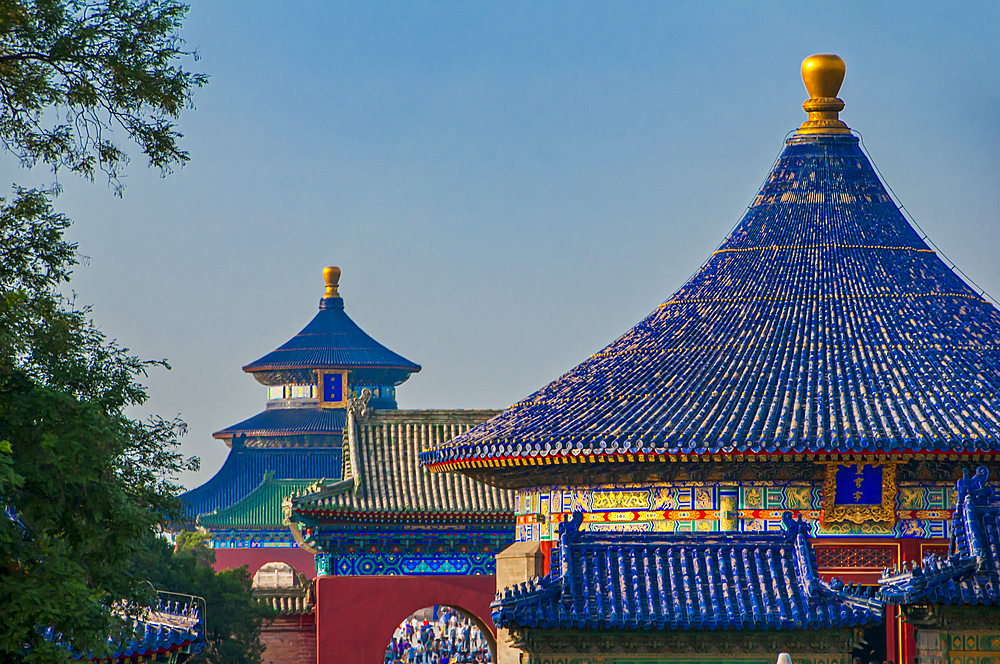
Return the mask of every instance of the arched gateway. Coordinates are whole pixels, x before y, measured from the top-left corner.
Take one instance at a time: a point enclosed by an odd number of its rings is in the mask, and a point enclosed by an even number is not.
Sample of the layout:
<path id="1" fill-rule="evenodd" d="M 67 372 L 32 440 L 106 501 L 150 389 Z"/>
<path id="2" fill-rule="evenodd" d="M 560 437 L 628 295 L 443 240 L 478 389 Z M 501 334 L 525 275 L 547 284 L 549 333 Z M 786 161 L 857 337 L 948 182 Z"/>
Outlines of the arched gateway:
<path id="1" fill-rule="evenodd" d="M 497 661 L 495 629 L 490 618 L 490 607 L 495 591 L 495 576 L 420 576 L 320 577 L 317 581 L 317 614 L 321 619 L 317 626 L 317 664 L 375 664 L 382 662 L 386 647 L 399 623 L 423 607 L 446 604 L 472 620 L 488 641 L 493 662 Z"/>
<path id="2" fill-rule="evenodd" d="M 496 588 L 496 555 L 512 543 L 514 537 L 512 492 L 493 488 L 465 478 L 432 474 L 418 465 L 419 452 L 427 445 L 448 440 L 485 419 L 486 413 L 463 411 L 365 411 L 359 402 L 350 407 L 344 444 L 345 480 L 332 482 L 287 502 L 288 519 L 301 546 L 316 553 L 316 643 L 318 664 L 367 664 L 380 661 L 398 623 L 417 610 L 430 605 L 445 605 L 461 609 L 489 639 L 496 662 L 495 629 L 489 615 Z"/>

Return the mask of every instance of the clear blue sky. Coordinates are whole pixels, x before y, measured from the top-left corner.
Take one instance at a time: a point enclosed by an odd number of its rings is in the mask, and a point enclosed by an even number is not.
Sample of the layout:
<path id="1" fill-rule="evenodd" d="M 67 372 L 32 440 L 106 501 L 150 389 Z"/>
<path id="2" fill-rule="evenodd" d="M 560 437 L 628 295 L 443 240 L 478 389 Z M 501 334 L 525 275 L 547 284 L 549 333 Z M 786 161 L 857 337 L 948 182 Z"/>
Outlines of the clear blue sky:
<path id="1" fill-rule="evenodd" d="M 193 5 L 183 34 L 202 59 L 189 65 L 212 76 L 180 123 L 192 162 L 164 180 L 134 160 L 123 200 L 104 185 L 63 176 L 59 207 L 76 221 L 71 234 L 90 261 L 77 270 L 72 286 L 106 333 L 146 358 L 168 358 L 175 368 L 149 376 L 150 410 L 191 424 L 182 449 L 203 459 L 203 471 L 183 478 L 188 487 L 202 483 L 222 465 L 227 449 L 210 434 L 263 410 L 266 390 L 239 368 L 288 340 L 312 318 L 322 292 L 321 268 L 338 264 L 348 314 L 376 339 L 425 368 L 397 390 L 401 408 L 503 408 L 534 391 L 612 341 L 672 294 L 720 243 L 751 201 L 789 132 L 805 119 L 799 63 L 812 52 L 836 52 L 847 60 L 842 119 L 859 132 L 890 186 L 943 252 L 990 293 L 999 296 L 1000 3 L 637 3 L 464 3 L 202 2 Z M 24 171 L 9 157 L 0 162 L 9 181 L 29 185 L 52 181 L 44 170 Z"/>

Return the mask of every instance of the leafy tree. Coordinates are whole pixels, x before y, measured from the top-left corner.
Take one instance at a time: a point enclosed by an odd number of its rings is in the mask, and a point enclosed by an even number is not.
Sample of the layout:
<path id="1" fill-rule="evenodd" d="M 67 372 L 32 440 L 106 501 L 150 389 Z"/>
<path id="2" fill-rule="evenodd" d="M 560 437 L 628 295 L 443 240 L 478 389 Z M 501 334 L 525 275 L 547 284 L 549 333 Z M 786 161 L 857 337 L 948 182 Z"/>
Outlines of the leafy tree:
<path id="1" fill-rule="evenodd" d="M 211 569 L 215 559 L 214 552 L 206 546 L 204 537 L 194 533 L 180 533 L 174 550 L 163 539 L 155 538 L 149 540 L 136 558 L 137 575 L 146 576 L 157 589 L 205 597 L 207 606 L 206 650 L 195 658 L 188 660 L 190 664 L 205 662 L 213 664 L 260 664 L 264 649 L 260 641 L 262 621 L 274 617 L 273 610 L 253 598 L 251 588 L 252 579 L 245 566 L 216 573 Z"/>
<path id="2" fill-rule="evenodd" d="M 173 0 L 0 0 L 0 141 L 27 166 L 42 162 L 54 168 L 64 167 L 92 179 L 97 167 L 107 173 L 117 187 L 120 168 L 128 162 L 127 152 L 113 140 L 116 129 L 139 146 L 151 165 L 166 172 L 189 159 L 177 142 L 182 137 L 172 121 L 190 104 L 192 91 L 208 82 L 204 75 L 186 71 L 176 63 L 185 53 L 178 33 L 188 7 Z"/>
<path id="3" fill-rule="evenodd" d="M 145 391 L 137 381 L 149 367 L 165 364 L 140 360 L 104 337 L 89 320 L 88 311 L 69 308 L 55 288 L 67 279 L 77 248 L 61 237 L 70 221 L 53 211 L 44 192 L 19 190 L 16 202 L 0 206 L 0 439 L 10 451 L 0 472 L 0 501 L 6 516 L 0 519 L 0 652 L 30 661 L 58 660 L 62 654 L 37 632 L 37 626 L 50 626 L 81 651 L 100 652 L 117 626 L 110 608 L 125 600 L 142 605 L 149 597 L 143 580 L 133 573 L 128 562 L 137 545 L 166 517 L 175 512 L 177 488 L 169 478 L 198 465 L 176 453 L 176 438 L 183 424 L 158 418 L 142 421 L 131 420 L 124 411 L 147 400 Z"/>
<path id="4" fill-rule="evenodd" d="M 0 661 L 66 662 L 69 653 L 38 631 L 45 626 L 78 651 L 100 655 L 124 624 L 124 606 L 137 613 L 150 599 L 149 585 L 138 573 L 132 559 L 162 521 L 177 515 L 177 473 L 197 468 L 197 461 L 183 458 L 175 448 L 184 424 L 177 420 L 132 420 L 125 412 L 148 398 L 140 382 L 150 367 L 167 366 L 164 361 L 143 361 L 106 337 L 90 322 L 90 313 L 59 294 L 77 261 L 76 246 L 63 238 L 71 222 L 52 208 L 53 191 L 15 188 L 13 200 L 0 199 L 0 593 Z M 135 143 L 153 166 L 165 171 L 188 160 L 173 122 L 206 77 L 184 71 L 178 64 L 184 54 L 178 32 L 187 7 L 172 0 L 0 0 L 0 142 L 27 167 L 42 163 L 55 170 L 65 168 L 91 179 L 99 168 L 120 195 L 119 171 L 128 161 L 125 144 Z"/>

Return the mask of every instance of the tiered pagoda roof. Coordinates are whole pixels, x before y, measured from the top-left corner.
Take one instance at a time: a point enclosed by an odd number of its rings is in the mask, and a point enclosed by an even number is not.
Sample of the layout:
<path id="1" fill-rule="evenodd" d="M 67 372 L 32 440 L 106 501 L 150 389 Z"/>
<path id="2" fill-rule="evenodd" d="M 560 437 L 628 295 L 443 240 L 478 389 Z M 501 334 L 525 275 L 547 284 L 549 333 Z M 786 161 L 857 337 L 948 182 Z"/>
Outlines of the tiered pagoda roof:
<path id="1" fill-rule="evenodd" d="M 835 117 L 843 102 L 835 98 L 844 74 L 840 58 L 839 81 L 824 64 L 808 79 L 810 120 L 791 138 L 742 220 L 693 277 L 635 327 L 571 371 L 472 431 L 427 452 L 422 460 L 436 471 L 459 469 L 502 484 L 509 467 L 567 463 L 640 462 L 803 455 L 989 453 L 1000 451 L 1000 312 L 949 267 L 903 217 L 850 130 Z"/>
<path id="2" fill-rule="evenodd" d="M 227 507 L 197 517 L 197 524 L 201 527 L 212 530 L 235 529 L 257 530 L 266 529 L 284 529 L 284 504 L 287 498 L 307 493 L 311 488 L 324 483 L 325 479 L 275 479 L 273 471 L 268 471 L 258 486 L 237 502 Z M 341 474 L 338 468 L 337 477 Z"/>
<path id="3" fill-rule="evenodd" d="M 243 368 L 263 384 L 276 387 L 278 396 L 269 400 L 264 411 L 213 434 L 231 445 L 232 451 L 220 471 L 205 484 L 180 496 L 193 517 L 233 507 L 261 485 L 268 471 L 275 481 L 296 480 L 336 480 L 341 478 L 342 461 L 341 444 L 347 418 L 345 407 L 322 407 L 316 395 L 317 371 L 346 370 L 350 387 L 372 386 L 377 392 L 380 386 L 395 386 L 419 370 L 419 366 L 394 353 L 372 339 L 347 316 L 338 288 L 341 271 L 333 266 L 323 270 L 326 290 L 319 303 L 319 312 L 301 332 L 279 348 Z M 369 404 L 374 408 L 396 408 L 395 396 L 376 393 Z"/>
<path id="4" fill-rule="evenodd" d="M 581 531 L 582 513 L 575 513 L 571 520 L 561 524 L 557 560 L 554 554 L 551 574 L 500 592 L 492 605 L 493 622 L 500 628 L 554 628 L 689 630 L 750 630 L 817 629 L 860 626 L 881 623 L 884 611 L 882 605 L 862 590 L 820 580 L 807 538 L 808 525 L 784 513 L 784 532 L 752 533 L 614 533 Z"/>
<path id="5" fill-rule="evenodd" d="M 886 570 L 880 582 L 880 593 L 887 603 L 903 605 L 922 603 L 953 605 L 1000 605 L 1000 492 L 986 484 L 990 473 L 982 466 L 971 479 L 967 477 L 957 482 L 957 502 L 952 524 L 954 546 L 950 556 L 943 558 L 932 554 L 925 557 L 919 566 Z"/>
<path id="6" fill-rule="evenodd" d="M 320 302 L 319 311 L 306 327 L 286 343 L 259 359 L 243 367 L 244 371 L 253 374 L 258 381 L 266 385 L 277 385 L 294 382 L 309 383 L 315 381 L 313 371 L 343 369 L 352 370 L 352 384 L 374 384 L 397 385 L 403 382 L 413 373 L 421 371 L 421 367 L 381 345 L 361 329 L 344 311 L 344 303 L 338 292 L 340 269 L 328 266 L 323 272 L 327 283 L 327 292 Z"/>
<path id="7" fill-rule="evenodd" d="M 514 522 L 513 492 L 482 484 L 464 476 L 448 474 L 433 474 L 419 465 L 419 452 L 427 446 L 442 443 L 494 415 L 496 411 L 435 411 L 373 411 L 345 439 L 344 481 L 326 483 L 325 487 L 292 498 L 290 502 L 290 521 L 297 522 L 321 520 L 328 522 L 446 522 L 461 521 Z"/>
<path id="8" fill-rule="evenodd" d="M 270 408 L 241 422 L 213 434 L 215 438 L 228 439 L 241 435 L 254 438 L 305 435 L 325 435 L 342 433 L 346 422 L 345 409 L 322 409 L 314 407 L 298 407 L 296 408 Z"/>

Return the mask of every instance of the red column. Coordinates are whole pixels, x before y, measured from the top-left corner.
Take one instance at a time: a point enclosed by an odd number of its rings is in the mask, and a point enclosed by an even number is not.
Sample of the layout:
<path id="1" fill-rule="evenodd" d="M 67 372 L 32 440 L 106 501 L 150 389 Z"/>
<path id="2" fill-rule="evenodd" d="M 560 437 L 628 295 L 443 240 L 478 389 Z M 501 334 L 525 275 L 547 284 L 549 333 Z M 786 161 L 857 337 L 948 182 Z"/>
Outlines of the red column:
<path id="1" fill-rule="evenodd" d="M 914 664 L 916 660 L 915 636 L 913 626 L 904 623 L 898 608 L 896 606 L 896 618 L 895 622 L 897 634 L 899 664 Z M 922 540 L 913 538 L 905 538 L 900 540 L 900 562 L 910 563 L 921 560 L 921 544 Z"/>
<path id="2" fill-rule="evenodd" d="M 885 610 L 886 640 L 886 657 L 891 660 L 901 662 L 901 652 L 897 638 L 897 617 L 899 613 L 899 607 L 894 605 L 886 605 Z"/>
<path id="3" fill-rule="evenodd" d="M 551 549 L 553 548 L 554 542 L 550 541 L 540 541 L 541 552 L 543 557 L 543 576 L 548 575 L 550 571 L 551 553 Z"/>

